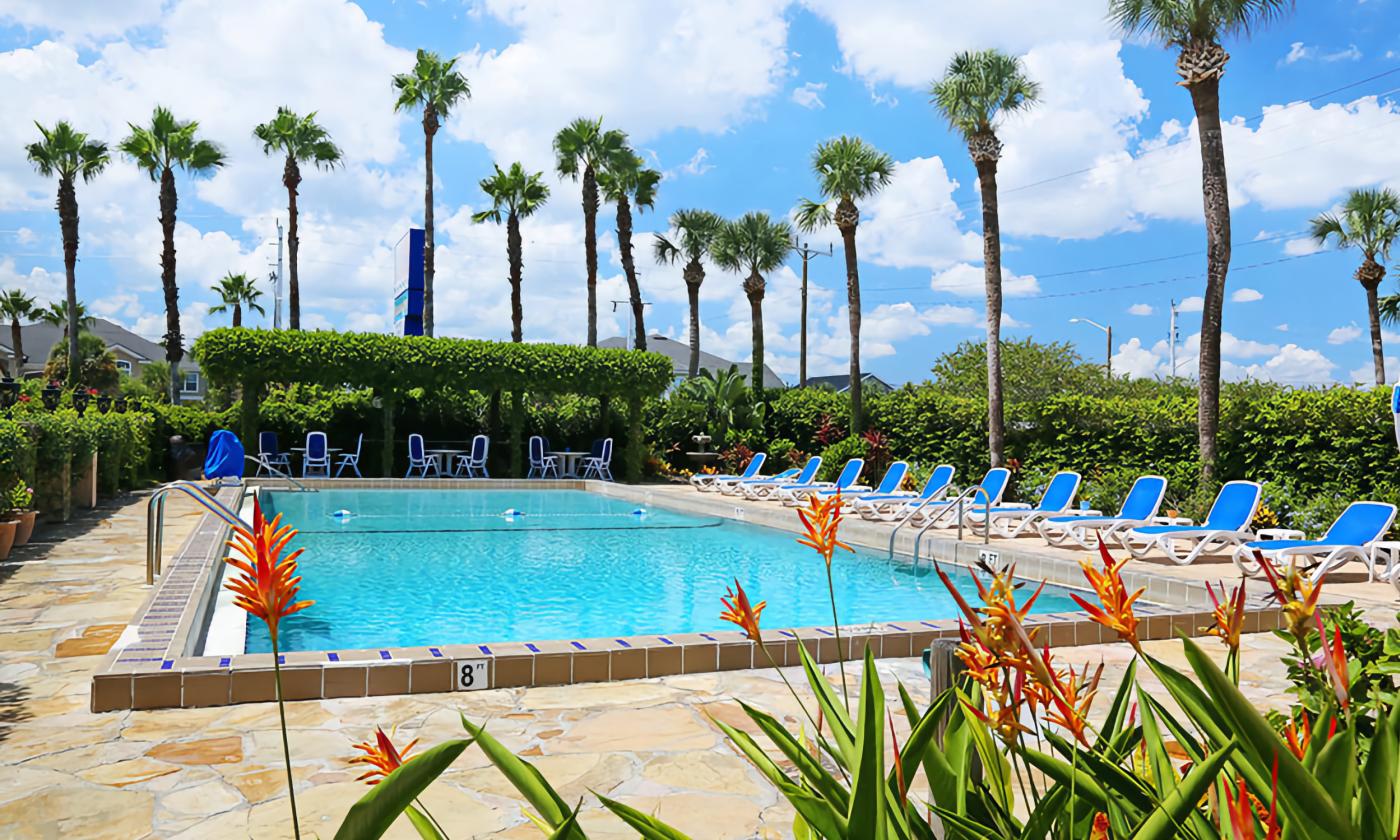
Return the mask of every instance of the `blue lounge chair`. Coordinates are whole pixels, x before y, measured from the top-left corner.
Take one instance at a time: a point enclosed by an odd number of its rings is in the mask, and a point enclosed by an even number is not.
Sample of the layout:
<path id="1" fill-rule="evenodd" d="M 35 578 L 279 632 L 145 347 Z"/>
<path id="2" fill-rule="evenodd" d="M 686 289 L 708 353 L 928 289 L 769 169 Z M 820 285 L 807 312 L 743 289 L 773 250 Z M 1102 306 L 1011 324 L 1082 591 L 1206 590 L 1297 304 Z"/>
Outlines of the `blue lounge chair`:
<path id="1" fill-rule="evenodd" d="M 545 439 L 541 436 L 536 435 L 530 437 L 528 443 L 528 455 L 529 467 L 526 478 L 543 478 L 552 477 L 556 479 L 560 477 L 557 457 L 546 454 L 546 448 Z"/>
<path id="2" fill-rule="evenodd" d="M 873 488 L 861 489 L 861 485 L 854 485 L 840 490 L 834 489 L 819 490 L 814 493 L 819 497 L 824 498 L 840 494 L 843 501 L 843 507 L 851 505 L 856 501 L 867 496 L 887 496 L 899 489 L 908 471 L 908 463 L 904 461 L 896 461 L 890 464 L 878 485 Z"/>
<path id="3" fill-rule="evenodd" d="M 1036 505 L 1006 505 L 994 506 L 988 511 L 980 504 L 969 507 L 964 514 L 964 521 L 974 533 L 980 535 L 989 529 L 991 534 L 1007 538 L 1015 538 L 1044 519 L 1064 513 L 1072 504 L 1081 482 L 1081 475 L 1072 471 L 1061 471 L 1054 475 Z"/>
<path id="4" fill-rule="evenodd" d="M 774 497 L 778 488 L 792 484 L 809 484 L 813 482 L 822 464 L 822 456 L 812 456 L 795 476 L 777 476 L 767 479 L 752 479 L 740 482 L 735 485 L 738 493 L 751 500 L 762 500 Z"/>
<path id="5" fill-rule="evenodd" d="M 809 494 L 823 490 L 848 491 L 857 486 L 857 482 L 864 466 L 864 458 L 853 458 L 848 460 L 834 482 L 817 482 L 797 483 L 780 486 L 776 492 L 776 496 L 785 506 L 799 506 Z"/>
<path id="6" fill-rule="evenodd" d="M 353 452 L 341 454 L 338 461 L 335 476 L 339 478 L 347 467 L 353 471 L 356 477 L 362 477 L 358 467 L 359 460 L 361 455 L 364 434 L 360 433 L 357 437 L 356 445 Z"/>
<path id="7" fill-rule="evenodd" d="M 1254 540 L 1256 535 L 1248 528 L 1260 504 L 1261 488 L 1258 483 L 1247 481 L 1230 481 L 1222 487 L 1211 507 L 1204 522 L 1199 525 L 1150 525 L 1131 529 L 1119 537 L 1119 541 L 1136 559 L 1146 559 L 1154 550 L 1159 550 L 1171 561 L 1180 565 L 1188 565 L 1204 554 L 1216 552 Z M 1179 554 L 1174 543 L 1178 541 L 1188 541 L 1192 545 L 1187 553 Z"/>
<path id="8" fill-rule="evenodd" d="M 766 459 L 766 453 L 759 452 L 754 454 L 741 474 L 728 474 L 700 473 L 691 477 L 690 482 L 696 489 L 705 492 L 713 492 L 719 489 L 722 481 L 747 479 L 757 477 Z"/>
<path id="9" fill-rule="evenodd" d="M 1150 525 L 1160 506 L 1167 488 L 1167 480 L 1161 476 L 1147 475 L 1136 479 L 1116 516 L 1078 514 L 1048 517 L 1037 525 L 1038 532 L 1050 545 L 1061 546 L 1073 543 L 1087 549 L 1094 549 L 1100 541 L 1116 540 L 1118 535 L 1129 530 Z M 1090 532 L 1095 536 L 1090 542 Z"/>
<path id="10" fill-rule="evenodd" d="M 291 470 L 290 461 L 290 453 L 281 451 L 278 445 L 278 439 L 276 433 L 271 431 L 263 431 L 258 434 L 258 467 L 255 475 L 261 475 L 265 472 L 272 474 L 289 475 Z"/>
<path id="11" fill-rule="evenodd" d="M 959 508 L 952 500 L 925 502 L 921 500 L 905 503 L 903 515 L 910 520 L 911 524 L 931 527 L 938 523 L 956 524 Z M 981 482 L 977 485 L 975 491 L 963 499 L 962 510 L 989 504 L 994 507 L 999 505 L 1009 482 L 1010 471 L 1003 467 L 995 467 L 988 470 Z"/>
<path id="12" fill-rule="evenodd" d="M 434 477 L 440 477 L 441 473 L 437 455 L 426 453 L 423 436 L 417 433 L 411 433 L 408 438 L 409 456 L 409 466 L 404 478 L 412 477 L 416 471 L 421 478 L 427 478 L 430 470 Z"/>
<path id="13" fill-rule="evenodd" d="M 610 470 L 613 451 L 613 439 L 611 437 L 603 439 L 600 452 L 597 456 L 590 456 L 583 459 L 583 465 L 582 478 L 586 479 L 591 478 L 609 481 L 614 480 Z"/>
<path id="14" fill-rule="evenodd" d="M 906 492 L 893 492 L 884 495 L 874 494 L 863 494 L 854 501 L 853 511 L 865 519 L 876 521 L 895 521 L 903 517 L 905 504 L 911 502 L 936 501 L 945 497 L 955 473 L 955 468 L 950 465 L 939 465 L 931 473 L 922 490 L 917 494 Z"/>
<path id="15" fill-rule="evenodd" d="M 1302 560 L 1312 565 L 1311 580 L 1320 581 L 1326 574 L 1352 560 L 1370 563 L 1369 545 L 1385 536 L 1396 517 L 1396 505 L 1371 501 L 1352 502 L 1338 517 L 1324 535 L 1317 540 L 1297 539 L 1262 540 L 1247 542 L 1237 547 L 1232 557 L 1236 566 L 1247 575 L 1258 576 L 1262 570 L 1254 552 L 1276 563 L 1289 563 Z"/>
<path id="16" fill-rule="evenodd" d="M 725 495 L 744 495 L 744 488 L 752 484 L 767 483 L 789 483 L 797 480 L 803 470 L 793 467 L 768 476 L 758 475 L 751 478 L 726 480 L 719 483 L 719 492 Z M 815 477 L 815 468 L 811 474 Z"/>
<path id="17" fill-rule="evenodd" d="M 302 478 L 308 477 L 314 472 L 323 477 L 329 478 L 332 465 L 328 449 L 327 435 L 321 431 L 313 431 L 307 433 L 302 463 Z"/>
<path id="18" fill-rule="evenodd" d="M 490 478 L 487 469 L 487 462 L 489 451 L 489 437 L 483 434 L 474 435 L 469 452 L 457 455 L 453 471 L 453 476 L 471 478 Z"/>

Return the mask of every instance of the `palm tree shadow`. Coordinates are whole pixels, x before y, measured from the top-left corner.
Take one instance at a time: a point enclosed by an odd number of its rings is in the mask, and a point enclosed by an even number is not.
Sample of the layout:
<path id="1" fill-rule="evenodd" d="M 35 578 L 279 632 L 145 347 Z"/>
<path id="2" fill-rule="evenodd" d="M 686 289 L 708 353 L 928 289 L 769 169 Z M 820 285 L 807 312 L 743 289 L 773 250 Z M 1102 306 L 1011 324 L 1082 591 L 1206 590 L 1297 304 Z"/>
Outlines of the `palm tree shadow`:
<path id="1" fill-rule="evenodd" d="M 28 708 L 30 693 L 29 689 L 16 683 L 0 682 L 0 743 L 7 739 L 16 725 L 29 721 L 34 716 Z"/>

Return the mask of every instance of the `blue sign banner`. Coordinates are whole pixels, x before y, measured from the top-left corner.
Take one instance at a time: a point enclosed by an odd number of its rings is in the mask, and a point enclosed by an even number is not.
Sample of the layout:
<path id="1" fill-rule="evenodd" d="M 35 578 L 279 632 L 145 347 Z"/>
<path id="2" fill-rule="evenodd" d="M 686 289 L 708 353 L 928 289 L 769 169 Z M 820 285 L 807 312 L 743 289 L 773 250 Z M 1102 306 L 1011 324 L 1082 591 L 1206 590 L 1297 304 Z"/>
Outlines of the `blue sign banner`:
<path id="1" fill-rule="evenodd" d="M 394 325 L 395 333 L 403 335 L 423 335 L 424 281 L 424 233 L 422 229 L 411 228 L 395 246 Z"/>

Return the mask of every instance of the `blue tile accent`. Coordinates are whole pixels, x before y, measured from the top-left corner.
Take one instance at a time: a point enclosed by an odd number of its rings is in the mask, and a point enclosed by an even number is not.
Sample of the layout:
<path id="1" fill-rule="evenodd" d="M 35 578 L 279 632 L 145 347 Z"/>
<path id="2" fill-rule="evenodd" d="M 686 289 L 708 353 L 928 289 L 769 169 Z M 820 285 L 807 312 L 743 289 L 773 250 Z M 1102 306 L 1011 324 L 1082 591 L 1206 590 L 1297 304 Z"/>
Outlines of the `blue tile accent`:
<path id="1" fill-rule="evenodd" d="M 327 657 L 328 661 L 335 662 L 341 661 L 338 652 L 328 652 Z"/>
<path id="2" fill-rule="evenodd" d="M 285 655 L 279 654 L 278 657 L 278 665 L 286 665 L 285 659 Z"/>
<path id="3" fill-rule="evenodd" d="M 388 660 L 392 658 L 391 653 L 387 650 L 380 650 L 379 653 L 382 660 Z"/>
<path id="4" fill-rule="evenodd" d="M 906 631 L 905 627 L 892 623 L 887 625 L 887 626 L 895 629 L 901 631 Z"/>
<path id="5" fill-rule="evenodd" d="M 118 660 L 118 662 L 159 662 L 163 661 L 161 657 L 125 657 Z"/>
<path id="6" fill-rule="evenodd" d="M 822 628 L 816 628 L 817 632 L 827 636 L 832 636 L 833 633 Z"/>
<path id="7" fill-rule="evenodd" d="M 538 648 L 535 644 L 531 643 L 526 643 L 526 647 L 531 651 L 535 653 L 539 653 L 540 652 Z"/>
<path id="8" fill-rule="evenodd" d="M 587 650 L 586 646 L 581 643 L 577 641 L 572 641 L 571 644 L 575 649 L 580 650 Z"/>
<path id="9" fill-rule="evenodd" d="M 484 654 L 489 655 L 494 655 L 491 650 L 487 645 L 478 645 L 479 650 Z"/>
<path id="10" fill-rule="evenodd" d="M 797 638 L 793 632 L 786 630 L 781 630 L 779 634 L 791 638 Z"/>
<path id="11" fill-rule="evenodd" d="M 440 649 L 435 647 L 430 647 L 429 651 L 432 656 L 440 659 L 443 655 Z"/>
<path id="12" fill-rule="evenodd" d="M 924 626 L 935 629 L 939 629 L 935 624 L 925 621 L 919 622 Z"/>
<path id="13" fill-rule="evenodd" d="M 219 667 L 229 667 L 231 664 L 231 657 L 221 657 L 219 661 Z"/>
<path id="14" fill-rule="evenodd" d="M 159 670 L 170 670 L 173 665 L 173 660 L 163 660 Z"/>
<path id="15" fill-rule="evenodd" d="M 716 641 L 716 639 L 711 635 L 707 633 L 701 633 L 700 635 L 704 638 L 710 641 Z"/>
<path id="16" fill-rule="evenodd" d="M 632 646 L 628 642 L 623 639 L 619 638 L 614 641 L 619 645 L 625 648 L 631 648 Z"/>
<path id="17" fill-rule="evenodd" d="M 658 637 L 660 641 L 667 645 L 674 645 L 673 641 L 663 636 Z"/>

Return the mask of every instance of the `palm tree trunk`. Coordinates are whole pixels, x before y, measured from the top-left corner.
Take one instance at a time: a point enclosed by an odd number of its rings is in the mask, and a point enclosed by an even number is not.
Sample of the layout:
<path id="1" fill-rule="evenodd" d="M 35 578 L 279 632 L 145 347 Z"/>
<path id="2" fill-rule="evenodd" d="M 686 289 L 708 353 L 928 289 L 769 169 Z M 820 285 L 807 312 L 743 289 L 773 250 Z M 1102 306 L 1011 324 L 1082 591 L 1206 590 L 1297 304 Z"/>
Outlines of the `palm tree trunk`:
<path id="1" fill-rule="evenodd" d="M 65 272 L 65 290 L 67 305 L 67 318 L 66 333 L 68 357 L 67 384 L 71 387 L 78 385 L 78 319 L 76 285 L 76 256 L 78 248 L 78 210 L 74 185 L 72 178 L 61 178 L 59 185 L 58 206 L 63 241 Z"/>
<path id="2" fill-rule="evenodd" d="M 585 248 L 587 279 L 587 346 L 597 347 L 597 270 L 598 266 L 596 224 L 599 201 L 596 174 L 593 165 L 587 165 L 583 174 L 582 198 L 585 227 Z"/>
<path id="3" fill-rule="evenodd" d="M 296 159 L 289 153 L 285 163 L 283 180 L 288 192 L 288 236 L 289 266 L 288 286 L 289 302 L 289 325 L 292 330 L 300 330 L 300 316 L 298 262 L 299 245 L 297 197 L 299 184 L 301 179 Z M 237 312 L 235 308 L 235 326 L 239 326 Z"/>
<path id="4" fill-rule="evenodd" d="M 804 249 L 803 253 L 800 304 L 800 340 L 799 363 L 799 387 L 806 388 L 808 379 L 807 372 L 807 340 L 808 318 L 808 258 Z"/>
<path id="5" fill-rule="evenodd" d="M 861 308 L 856 243 L 856 224 L 840 227 L 846 264 L 848 299 L 848 316 L 850 339 L 849 389 L 851 413 L 851 435 L 861 434 L 863 426 L 863 394 L 860 357 Z"/>
<path id="6" fill-rule="evenodd" d="M 425 197 L 424 220 L 424 252 L 423 325 L 424 335 L 430 336 L 434 335 L 434 277 L 435 272 L 434 249 L 433 184 L 433 138 L 438 126 L 435 110 L 430 105 L 424 109 L 423 124 L 425 135 Z"/>
<path id="7" fill-rule="evenodd" d="M 1198 429 L 1202 481 L 1212 481 L 1217 458 L 1221 359 L 1220 352 L 1225 285 L 1231 253 L 1230 215 L 1222 132 L 1219 109 L 1219 78 L 1211 75 L 1188 86 L 1197 119 L 1202 165 L 1203 203 L 1207 237 L 1207 283 L 1204 298 L 1199 356 L 1199 376 Z"/>
<path id="8" fill-rule="evenodd" d="M 643 304 L 632 252 L 632 221 L 629 199 L 624 195 L 618 200 L 616 218 L 620 257 L 628 285 L 630 302 L 634 321 L 634 331 L 633 348 L 639 350 L 646 350 L 646 342 L 643 311 Z"/>
<path id="9" fill-rule="evenodd" d="M 521 298 L 522 272 L 522 245 L 518 215 L 511 213 L 507 219 L 508 256 L 511 292 L 512 328 L 512 342 L 523 342 L 522 322 L 523 316 Z"/>
<path id="10" fill-rule="evenodd" d="M 10 377 L 16 381 L 21 380 L 23 363 L 22 336 L 22 330 L 19 318 L 14 317 L 11 324 L 13 357 L 14 361 Z"/>
<path id="11" fill-rule="evenodd" d="M 1377 385 L 1384 385 L 1386 380 L 1382 333 L 1378 302 L 1377 288 L 1373 286 L 1366 286 L 1368 312 L 1370 325 L 1375 381 Z"/>
<path id="12" fill-rule="evenodd" d="M 241 305 L 236 301 L 233 306 L 232 325 L 234 328 L 238 328 L 242 326 L 242 318 Z M 297 329 L 294 325 L 292 329 Z"/>
<path id="13" fill-rule="evenodd" d="M 178 200 L 173 172 L 168 166 L 162 172 L 159 191 L 160 219 L 163 235 L 163 243 L 161 259 L 161 273 L 167 328 L 164 340 L 167 360 L 170 370 L 170 404 L 178 404 L 181 378 L 179 364 L 183 357 L 183 352 L 176 275 L 176 254 L 174 242 L 174 233 Z M 70 319 L 76 314 L 75 308 L 70 307 Z"/>
<path id="14" fill-rule="evenodd" d="M 988 390 L 988 440 L 990 464 L 994 467 L 1003 465 L 1005 443 L 1003 381 L 1000 353 L 1000 331 L 1002 315 L 1002 275 L 1000 261 L 999 213 L 996 177 L 996 158 L 984 158 L 976 161 L 981 195 L 984 248 L 984 273 L 986 300 L 986 347 Z"/>
<path id="15" fill-rule="evenodd" d="M 703 266 L 697 259 L 689 263 L 684 272 L 687 290 L 689 307 L 689 340 L 690 348 L 688 368 L 688 376 L 695 377 L 699 372 L 700 334 L 699 295 L 704 276 Z"/>
<path id="16" fill-rule="evenodd" d="M 764 345 L 762 303 L 765 291 L 763 278 L 756 272 L 751 272 L 744 285 L 751 309 L 752 339 L 752 357 L 751 386 L 755 405 L 762 405 L 764 401 Z"/>

